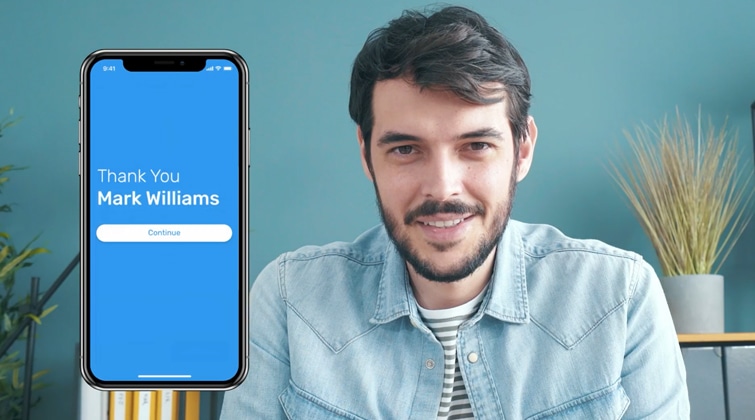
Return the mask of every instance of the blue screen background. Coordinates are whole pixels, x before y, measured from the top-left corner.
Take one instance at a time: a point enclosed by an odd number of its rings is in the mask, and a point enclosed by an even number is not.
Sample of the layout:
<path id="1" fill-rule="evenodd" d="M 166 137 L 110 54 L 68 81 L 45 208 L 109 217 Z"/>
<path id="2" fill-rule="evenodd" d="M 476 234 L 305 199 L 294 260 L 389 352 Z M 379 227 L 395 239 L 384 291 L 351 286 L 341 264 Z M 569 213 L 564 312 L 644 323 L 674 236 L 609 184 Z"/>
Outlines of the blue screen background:
<path id="1" fill-rule="evenodd" d="M 239 74 L 235 65 L 228 60 L 208 60 L 207 65 L 233 66 L 232 71 L 164 72 L 130 72 L 124 69 L 121 60 L 100 60 L 90 72 L 90 163 L 89 168 L 90 348 L 91 372 L 101 381 L 139 381 L 138 375 L 191 375 L 187 378 L 170 380 L 221 381 L 231 379 L 239 369 L 240 292 L 239 269 Z M 102 242 L 94 235 L 98 225 L 115 224 L 227 224 L 234 233 L 228 242 L 150 242 L 138 243 Z M 218 205 L 171 206 L 148 205 L 144 193 L 148 191 L 179 190 L 183 193 L 219 195 Z M 142 205 L 98 205 L 98 191 L 120 194 L 142 193 Z M 146 182 L 102 183 L 99 168 L 117 172 L 146 172 Z M 159 169 L 179 176 L 179 182 L 156 183 L 150 171 Z"/>

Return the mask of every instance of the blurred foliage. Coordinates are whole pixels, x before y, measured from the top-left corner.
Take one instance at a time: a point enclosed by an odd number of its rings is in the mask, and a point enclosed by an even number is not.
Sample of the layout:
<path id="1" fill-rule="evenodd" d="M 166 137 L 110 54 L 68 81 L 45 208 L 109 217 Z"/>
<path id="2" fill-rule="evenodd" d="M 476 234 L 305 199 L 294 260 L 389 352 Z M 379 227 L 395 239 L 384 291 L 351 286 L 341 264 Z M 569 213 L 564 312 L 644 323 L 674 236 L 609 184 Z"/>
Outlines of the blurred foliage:
<path id="1" fill-rule="evenodd" d="M 57 305 L 49 306 L 38 316 L 32 313 L 30 295 L 26 294 L 21 297 L 15 297 L 16 274 L 19 270 L 30 266 L 35 255 L 50 252 L 44 248 L 31 246 L 37 238 L 20 248 L 14 246 L 10 234 L 6 232 L 0 219 L 0 283 L 3 287 L 0 291 L 0 343 L 3 343 L 26 317 L 40 325 L 42 319 L 55 309 Z M 21 418 L 24 385 L 21 379 L 23 375 L 24 361 L 20 356 L 18 351 L 9 350 L 6 354 L 0 355 L 0 419 L 16 420 Z M 0 122 L 0 138 L 2 138 L 5 130 L 18 123 L 21 118 L 15 117 L 12 109 Z M 8 172 L 24 169 L 10 164 L 4 164 L 0 169 L 0 194 L 2 194 L 3 188 L 9 180 Z M 37 390 L 48 385 L 38 380 L 49 371 L 41 370 L 32 375 L 32 390 Z M 0 204 L 0 212 L 11 212 L 11 203 Z M 17 340 L 26 340 L 28 329 Z M 32 405 L 36 405 L 40 399 L 32 399 Z"/>

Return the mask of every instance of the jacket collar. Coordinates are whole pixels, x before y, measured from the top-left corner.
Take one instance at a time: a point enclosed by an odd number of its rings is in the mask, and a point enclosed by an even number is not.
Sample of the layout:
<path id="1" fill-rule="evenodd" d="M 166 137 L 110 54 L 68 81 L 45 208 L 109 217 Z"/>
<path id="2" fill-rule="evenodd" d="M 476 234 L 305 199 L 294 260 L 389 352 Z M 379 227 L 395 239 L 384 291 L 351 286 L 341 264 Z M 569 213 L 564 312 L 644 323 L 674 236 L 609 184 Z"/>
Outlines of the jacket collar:
<path id="1" fill-rule="evenodd" d="M 487 293 L 476 316 L 471 321 L 476 322 L 484 313 L 499 320 L 515 323 L 525 323 L 529 321 L 528 301 L 524 247 L 517 221 L 510 220 L 497 246 L 493 272 Z M 412 290 L 404 261 L 383 227 L 383 236 L 386 242 L 384 262 L 379 284 L 375 313 L 370 322 L 379 324 L 386 323 L 403 316 L 409 316 L 413 322 L 419 322 L 417 303 Z"/>

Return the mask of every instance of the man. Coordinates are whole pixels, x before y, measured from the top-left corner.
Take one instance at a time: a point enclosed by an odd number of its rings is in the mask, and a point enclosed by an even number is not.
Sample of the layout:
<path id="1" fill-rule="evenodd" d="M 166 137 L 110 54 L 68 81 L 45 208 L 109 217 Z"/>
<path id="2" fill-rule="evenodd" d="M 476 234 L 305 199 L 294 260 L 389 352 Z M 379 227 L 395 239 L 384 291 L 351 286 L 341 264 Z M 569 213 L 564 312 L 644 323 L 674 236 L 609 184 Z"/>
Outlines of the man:
<path id="1" fill-rule="evenodd" d="M 263 270 L 252 287 L 250 302 L 250 374 L 243 384 L 225 395 L 223 418 L 382 419 L 482 418 L 671 419 L 690 417 L 685 371 L 672 321 L 655 272 L 640 256 L 591 240 L 573 240 L 552 227 L 508 220 L 516 186 L 529 172 L 537 137 L 536 121 L 529 115 L 530 81 L 526 66 L 515 48 L 479 15 L 465 8 L 449 7 L 428 16 L 410 11 L 370 35 L 353 66 L 349 111 L 356 124 L 364 173 L 374 185 L 383 224 L 364 233 L 353 242 L 303 248 L 280 256 Z"/>

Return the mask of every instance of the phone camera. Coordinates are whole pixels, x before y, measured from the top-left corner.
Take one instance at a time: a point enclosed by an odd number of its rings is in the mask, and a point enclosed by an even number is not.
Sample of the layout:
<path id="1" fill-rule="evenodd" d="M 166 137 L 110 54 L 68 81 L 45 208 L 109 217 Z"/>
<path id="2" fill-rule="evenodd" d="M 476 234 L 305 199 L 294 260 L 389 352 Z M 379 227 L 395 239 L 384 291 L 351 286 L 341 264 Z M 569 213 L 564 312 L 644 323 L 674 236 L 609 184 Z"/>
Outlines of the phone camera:
<path id="1" fill-rule="evenodd" d="M 186 63 L 182 60 L 179 62 L 180 66 L 184 66 L 185 64 Z"/>

